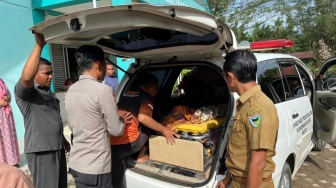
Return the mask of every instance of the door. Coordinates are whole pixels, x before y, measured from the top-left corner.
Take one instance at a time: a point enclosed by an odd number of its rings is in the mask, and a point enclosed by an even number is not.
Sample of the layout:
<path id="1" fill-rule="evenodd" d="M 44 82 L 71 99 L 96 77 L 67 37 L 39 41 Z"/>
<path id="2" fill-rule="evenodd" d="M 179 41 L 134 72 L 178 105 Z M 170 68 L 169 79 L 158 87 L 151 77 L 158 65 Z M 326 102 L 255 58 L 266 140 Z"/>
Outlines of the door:
<path id="1" fill-rule="evenodd" d="M 317 137 L 323 140 L 332 145 L 336 145 L 336 85 L 336 56 L 326 61 L 321 67 L 315 79 L 316 85 L 316 97 L 314 109 L 314 125 Z"/>
<path id="2" fill-rule="evenodd" d="M 306 93 L 307 87 L 305 87 L 303 82 L 305 79 L 298 69 L 298 67 L 293 59 L 279 59 L 278 63 L 280 67 L 282 75 L 282 79 L 285 90 L 285 100 L 288 105 L 287 108 L 290 113 L 288 118 L 291 120 L 291 124 L 293 129 L 294 139 L 296 142 L 297 154 L 300 162 L 304 160 L 310 151 L 311 140 L 313 133 L 313 112 L 312 107 L 309 96 Z"/>

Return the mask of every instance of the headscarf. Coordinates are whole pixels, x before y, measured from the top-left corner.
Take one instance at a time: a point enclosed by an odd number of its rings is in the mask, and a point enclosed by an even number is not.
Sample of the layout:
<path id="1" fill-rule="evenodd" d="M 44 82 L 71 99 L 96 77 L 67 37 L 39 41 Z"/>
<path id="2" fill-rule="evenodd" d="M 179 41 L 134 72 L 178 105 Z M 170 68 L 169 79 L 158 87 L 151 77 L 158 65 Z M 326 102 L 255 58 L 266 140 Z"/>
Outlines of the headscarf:
<path id="1" fill-rule="evenodd" d="M 0 99 L 1 99 L 5 96 L 9 96 L 9 98 L 11 94 L 10 93 L 10 92 L 7 87 L 4 81 L 0 78 Z M 2 108 L 7 115 L 11 115 L 12 114 L 12 110 L 10 104 L 9 106 L 9 102 L 8 101 L 8 105 L 3 107 Z"/>

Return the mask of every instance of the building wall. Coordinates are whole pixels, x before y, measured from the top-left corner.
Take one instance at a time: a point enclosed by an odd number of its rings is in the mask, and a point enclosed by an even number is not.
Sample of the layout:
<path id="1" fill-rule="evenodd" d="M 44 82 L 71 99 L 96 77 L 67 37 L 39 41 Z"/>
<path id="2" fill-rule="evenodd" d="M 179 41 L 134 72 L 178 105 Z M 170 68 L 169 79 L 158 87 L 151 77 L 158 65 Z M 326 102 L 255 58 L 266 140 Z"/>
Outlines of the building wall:
<path id="1" fill-rule="evenodd" d="M 16 104 L 14 94 L 14 87 L 20 76 L 24 65 L 30 53 L 35 42 L 34 37 L 28 29 L 33 25 L 33 19 L 31 6 L 31 2 L 27 0 L 6 0 L 4 1 L 0 1 L 0 12 L 1 32 L 0 39 L 1 43 L 0 48 L 0 76 L 6 83 L 12 95 L 12 100 L 11 104 L 15 120 L 18 139 L 23 141 L 24 131 L 23 118 Z"/>
<path id="2" fill-rule="evenodd" d="M 23 67 L 35 43 L 35 40 L 29 28 L 45 19 L 45 10 L 48 14 L 53 13 L 53 9 L 85 2 L 90 2 L 90 0 L 13 0 L 0 0 L 0 20 L 2 24 L 2 28 L 0 38 L 2 45 L 0 45 L 0 76 L 6 83 L 12 95 L 12 107 L 19 141 L 22 141 L 24 137 L 24 124 L 22 115 L 15 101 L 14 90 L 15 83 L 19 80 Z M 138 3 L 161 4 L 172 4 L 185 5 L 204 10 L 204 9 L 192 0 L 111 0 L 111 5 L 119 5 L 140 2 Z M 133 60 L 123 60 L 119 58 L 114 58 L 115 61 L 122 67 L 126 69 Z M 49 47 L 48 45 L 43 49 L 42 58 L 50 59 Z M 118 72 L 120 80 L 123 74 L 122 72 Z"/>

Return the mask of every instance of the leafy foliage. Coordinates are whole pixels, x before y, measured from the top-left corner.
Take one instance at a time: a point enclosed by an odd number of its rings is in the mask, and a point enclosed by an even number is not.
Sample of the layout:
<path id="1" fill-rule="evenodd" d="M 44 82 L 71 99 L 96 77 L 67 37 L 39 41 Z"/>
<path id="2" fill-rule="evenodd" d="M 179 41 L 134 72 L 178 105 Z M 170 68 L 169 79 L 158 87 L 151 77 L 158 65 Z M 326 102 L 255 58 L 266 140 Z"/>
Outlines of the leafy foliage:
<path id="1" fill-rule="evenodd" d="M 236 35 L 238 41 L 257 41 L 283 38 L 293 40 L 295 44 L 295 48 L 288 48 L 283 52 L 290 52 L 315 51 L 316 55 L 315 62 L 315 66 L 319 66 L 320 62 L 331 56 L 336 55 L 336 42 L 335 38 L 336 28 L 336 1 L 326 0 L 233 0 L 209 0 L 209 4 L 211 13 L 219 17 L 224 22 L 229 25 Z"/>
<path id="2" fill-rule="evenodd" d="M 186 74 L 192 70 L 188 69 L 183 69 L 180 74 L 179 78 L 178 79 L 175 83 L 173 87 L 172 93 L 173 91 L 173 93 L 179 90 L 178 85 L 179 87 L 179 83 Z"/>

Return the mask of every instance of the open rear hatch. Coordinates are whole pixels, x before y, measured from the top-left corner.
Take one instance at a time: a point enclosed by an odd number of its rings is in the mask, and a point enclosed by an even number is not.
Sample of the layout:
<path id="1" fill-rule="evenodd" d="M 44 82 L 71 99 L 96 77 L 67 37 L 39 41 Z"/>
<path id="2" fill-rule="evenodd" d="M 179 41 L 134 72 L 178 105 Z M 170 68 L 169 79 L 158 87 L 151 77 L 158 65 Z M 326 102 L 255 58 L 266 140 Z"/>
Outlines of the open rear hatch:
<path id="1" fill-rule="evenodd" d="M 86 44 L 96 45 L 102 48 L 107 52 L 118 56 L 142 59 L 155 59 L 159 55 L 166 58 L 174 56 L 181 57 L 187 56 L 197 58 L 206 54 L 221 56 L 220 55 L 235 44 L 235 38 L 229 28 L 215 17 L 205 12 L 192 8 L 180 6 L 154 6 L 146 4 L 131 4 L 133 5 L 113 6 L 84 10 L 59 16 L 45 21 L 30 28 L 36 32 L 43 33 L 47 42 L 74 46 L 78 46 Z"/>
<path id="2" fill-rule="evenodd" d="M 220 57 L 237 43 L 231 30 L 214 16 L 196 9 L 180 6 L 154 6 L 146 4 L 133 4 L 113 7 L 113 6 L 84 10 L 63 15 L 45 21 L 31 28 L 33 32 L 43 33 L 47 42 L 77 47 L 83 45 L 96 45 L 102 48 L 105 52 L 122 57 L 130 57 L 149 62 L 167 62 L 170 58 L 181 62 L 185 60 L 192 61 L 204 61 L 208 57 Z M 223 126 L 224 123 L 220 123 L 219 127 L 205 132 L 201 136 L 189 135 L 187 139 L 179 140 L 175 148 L 165 145 L 165 139 L 159 136 L 152 140 L 152 152 L 158 151 L 165 148 L 174 152 L 177 154 L 164 159 L 158 154 L 156 162 L 149 165 L 136 164 L 132 171 L 142 174 L 147 171 L 146 176 L 172 183 L 190 187 L 201 186 L 207 184 L 219 168 L 219 161 L 224 150 Z M 177 155 L 185 161 L 171 159 Z M 227 117 L 231 117 L 230 112 Z"/>

